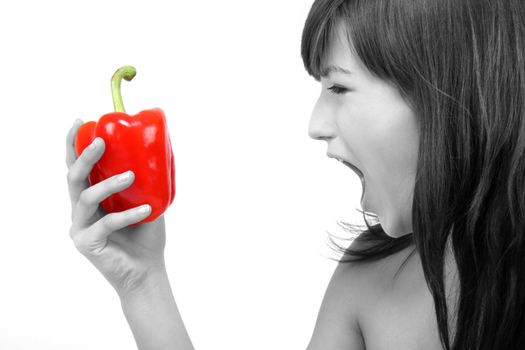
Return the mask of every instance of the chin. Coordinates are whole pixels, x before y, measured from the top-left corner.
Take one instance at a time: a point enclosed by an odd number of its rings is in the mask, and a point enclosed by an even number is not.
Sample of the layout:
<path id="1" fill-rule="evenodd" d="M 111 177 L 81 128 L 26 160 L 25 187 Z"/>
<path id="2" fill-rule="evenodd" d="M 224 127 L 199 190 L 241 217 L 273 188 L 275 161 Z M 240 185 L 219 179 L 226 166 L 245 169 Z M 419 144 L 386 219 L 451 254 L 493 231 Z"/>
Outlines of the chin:
<path id="1" fill-rule="evenodd" d="M 405 227 L 407 226 L 400 223 L 398 223 L 392 224 L 386 221 L 383 225 L 384 220 L 383 222 L 380 217 L 379 220 L 384 231 L 387 235 L 393 238 L 399 238 L 405 235 L 412 233 L 412 229 Z"/>

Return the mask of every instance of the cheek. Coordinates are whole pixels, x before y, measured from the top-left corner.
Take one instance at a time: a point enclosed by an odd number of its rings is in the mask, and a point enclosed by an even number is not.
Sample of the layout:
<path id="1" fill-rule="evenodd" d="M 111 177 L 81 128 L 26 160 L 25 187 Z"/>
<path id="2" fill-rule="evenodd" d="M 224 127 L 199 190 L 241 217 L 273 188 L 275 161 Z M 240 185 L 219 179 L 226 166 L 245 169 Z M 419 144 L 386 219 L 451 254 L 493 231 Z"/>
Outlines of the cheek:
<path id="1" fill-rule="evenodd" d="M 388 119 L 384 111 L 377 107 L 377 103 L 373 104 L 367 101 L 359 103 L 357 100 L 347 106 L 339 119 L 339 123 L 344 141 L 355 161 L 365 169 L 370 165 L 371 158 L 377 157 L 382 153 L 385 142 L 385 137 L 388 136 L 388 126 L 384 123 L 389 123 Z"/>
<path id="2" fill-rule="evenodd" d="M 392 178 L 394 174 L 401 176 L 405 175 L 409 172 L 415 172 L 419 139 L 416 119 L 412 111 L 403 104 L 393 104 L 367 103 L 346 108 L 344 119 L 340 117 L 340 125 L 347 148 L 351 153 L 361 170 L 367 173 L 374 178 Z"/>
<path id="3" fill-rule="evenodd" d="M 378 164 L 376 164 L 384 176 L 394 178 L 397 174 L 398 180 L 411 173 L 415 173 L 417 161 L 417 156 L 419 140 L 417 125 L 414 114 L 403 109 L 399 109 L 397 113 L 384 114 L 380 121 L 374 130 L 377 137 L 373 145 L 370 145 L 371 151 L 378 156 Z"/>

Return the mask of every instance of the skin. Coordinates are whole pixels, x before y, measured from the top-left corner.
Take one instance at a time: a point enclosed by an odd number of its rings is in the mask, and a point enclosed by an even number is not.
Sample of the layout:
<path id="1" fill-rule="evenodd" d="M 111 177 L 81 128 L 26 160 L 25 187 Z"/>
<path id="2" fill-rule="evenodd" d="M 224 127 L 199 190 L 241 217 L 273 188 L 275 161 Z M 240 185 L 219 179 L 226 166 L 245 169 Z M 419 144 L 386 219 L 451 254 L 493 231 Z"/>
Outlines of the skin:
<path id="1" fill-rule="evenodd" d="M 364 174 L 363 193 L 361 201 L 362 209 L 377 216 L 385 232 L 392 237 L 399 237 L 412 231 L 412 204 L 418 153 L 419 135 L 416 115 L 394 85 L 378 78 L 369 73 L 357 56 L 350 48 L 344 26 L 338 25 L 326 58 L 327 65 L 336 65 L 348 70 L 352 73 L 333 72 L 321 78 L 322 90 L 312 113 L 309 126 L 309 137 L 327 142 L 329 153 L 345 160 L 357 167 Z M 334 86 L 339 87 L 340 95 L 329 89 Z"/>
<path id="2" fill-rule="evenodd" d="M 352 74 L 333 73 L 321 79 L 322 91 L 313 111 L 309 127 L 311 138 L 328 141 L 328 152 L 353 164 L 364 174 L 362 209 L 377 215 L 386 233 L 395 237 L 411 232 L 411 209 L 418 148 L 417 118 L 394 86 L 371 75 L 349 48 L 344 29 L 340 27 L 327 57 L 328 63 L 348 69 Z M 104 276 L 118 293 L 124 313 L 132 331 L 139 349 L 194 349 L 173 296 L 164 261 L 165 227 L 163 215 L 153 222 L 134 227 L 127 226 L 143 220 L 151 212 L 140 213 L 135 207 L 119 213 L 106 214 L 99 204 L 105 198 L 130 186 L 134 180 L 133 172 L 125 181 L 118 181 L 117 175 L 90 187 L 87 176 L 106 150 L 104 140 L 97 138 L 95 148 L 86 148 L 78 158 L 74 153 L 74 140 L 80 124 L 75 123 L 66 137 L 67 182 L 72 206 L 70 235 L 76 247 Z M 374 281 L 391 281 L 390 269 L 370 270 L 366 265 L 361 269 L 354 265 L 339 263 L 326 292 L 308 350 L 343 349 L 364 349 L 365 343 L 360 329 L 367 330 L 365 319 L 358 315 L 368 315 L 368 325 L 381 325 L 385 320 L 381 309 L 378 317 L 373 318 L 369 308 L 377 303 L 366 300 L 387 289 L 377 289 L 378 284 L 369 282 L 374 274 Z M 390 288 L 392 295 L 409 296 L 409 307 L 421 291 L 431 307 L 432 299 L 422 277 L 421 265 L 416 251 L 405 270 L 409 272 L 395 290 Z M 455 263 L 448 248 L 445 269 L 445 286 L 447 290 L 458 283 L 450 277 L 450 272 L 456 272 Z M 424 331 L 414 333 L 412 323 L 404 326 L 397 317 L 395 321 L 399 329 L 409 331 L 409 337 L 418 336 L 426 342 L 429 337 Z M 399 299 L 392 299 L 409 319 L 420 325 L 422 317 L 419 313 L 409 315 Z M 384 335 L 372 329 L 368 335 L 377 339 Z M 343 89 L 342 94 L 327 90 L 335 85 Z M 413 285 L 421 285 L 420 289 L 410 291 Z M 435 335 L 435 322 L 429 332 Z M 386 266 L 398 266 L 395 262 Z"/>
<path id="3" fill-rule="evenodd" d="M 74 140 L 80 124 L 75 123 L 66 137 L 66 162 L 68 169 L 67 177 L 72 209 L 70 235 L 77 249 L 90 260 L 115 289 L 120 299 L 122 308 L 134 336 L 139 349 L 194 349 L 175 301 L 168 278 L 164 261 L 165 227 L 163 215 L 153 222 L 134 227 L 127 226 L 144 219 L 151 212 L 141 213 L 134 208 L 118 213 L 107 214 L 99 204 L 105 198 L 130 186 L 134 180 L 133 172 L 127 180 L 119 181 L 116 175 L 90 187 L 87 176 L 106 150 L 104 140 L 97 138 L 95 148 L 86 148 L 78 158 L 74 153 Z M 361 204 L 364 210 L 376 214 L 389 236 L 400 236 L 411 231 L 411 206 L 418 147 L 417 119 L 393 86 L 370 75 L 349 49 L 346 42 L 338 39 L 329 53 L 327 62 L 349 69 L 352 75 L 333 73 L 321 79 L 322 91 L 311 117 L 309 132 L 311 138 L 328 141 L 328 152 L 355 165 L 364 175 L 364 191 Z M 391 280 L 384 272 L 360 270 L 349 264 L 339 264 L 328 287 L 308 349 L 312 350 L 345 348 L 360 349 L 365 348 L 359 325 L 358 310 L 367 303 L 363 296 L 373 295 L 376 284 L 370 284 L 370 275 L 375 274 L 380 281 Z M 335 85 L 344 89 L 343 94 L 335 94 L 327 89 Z M 382 317 L 368 322 L 375 325 L 381 323 Z M 371 314 L 364 306 L 362 314 Z M 416 253 L 413 260 L 419 266 Z M 400 294 L 409 292 L 401 289 Z M 419 315 L 411 318 L 419 320 Z M 426 298 L 431 301 L 429 292 Z"/>
<path id="4" fill-rule="evenodd" d="M 78 158 L 75 153 L 74 140 L 81 123 L 76 121 L 66 137 L 66 164 L 68 168 L 67 179 L 72 208 L 70 236 L 79 252 L 83 254 L 101 273 L 114 288 L 119 296 L 123 311 L 132 331 L 139 349 L 170 349 L 193 350 L 193 346 L 185 327 L 173 295 L 167 274 L 164 259 L 165 237 L 165 223 L 163 215 L 151 222 L 134 227 L 128 226 L 142 220 L 151 213 L 151 206 L 144 212 L 140 211 L 141 206 L 115 213 L 106 213 L 100 204 L 104 199 L 129 187 L 135 179 L 132 172 L 119 174 L 91 186 L 88 180 L 88 176 L 94 165 L 102 156 L 105 150 L 105 141 L 97 137 L 90 146 L 85 149 Z"/>
<path id="5" fill-rule="evenodd" d="M 78 250 L 92 262 L 95 266 L 117 290 L 131 289 L 136 284 L 140 284 L 146 274 L 151 270 L 164 268 L 163 254 L 165 245 L 165 228 L 163 216 L 158 220 L 135 227 L 126 226 L 140 221 L 150 214 L 152 208 L 148 205 L 147 212 L 140 212 L 140 207 L 132 208 L 122 212 L 107 214 L 99 204 L 106 198 L 129 187 L 134 182 L 134 175 L 132 171 L 122 173 L 90 186 L 88 176 L 94 165 L 103 155 L 105 148 L 105 141 L 98 136 L 77 159 L 74 149 L 74 140 L 81 123 L 76 122 L 68 134 L 66 140 L 66 158 L 68 187 L 72 206 L 70 236 Z"/>
<path id="6" fill-rule="evenodd" d="M 333 72 L 321 78 L 322 91 L 312 112 L 309 127 L 309 136 L 317 140 L 325 140 L 329 146 L 327 152 L 356 166 L 364 174 L 361 203 L 362 209 L 377 216 L 386 234 L 396 238 L 412 232 L 412 205 L 419 146 L 419 132 L 417 116 L 393 84 L 373 76 L 353 51 L 347 38 L 347 29 L 340 24 L 336 29 L 326 56 L 326 64 L 342 67 L 352 73 Z M 412 296 L 406 305 L 399 299 L 394 299 L 406 313 L 415 299 L 425 300 L 429 306 L 429 314 L 423 315 L 434 321 L 428 329 L 422 331 L 423 340 L 436 335 L 437 329 L 431 293 L 425 281 L 418 251 L 414 250 L 411 258 L 406 261 L 406 269 L 401 274 L 394 290 L 390 285 L 380 290 L 400 296 Z M 455 314 L 459 282 L 456 262 L 454 258 L 449 237 L 445 251 L 444 280 L 449 312 L 449 329 L 455 329 Z M 370 317 L 370 310 L 363 310 L 364 320 L 371 324 L 378 325 L 385 321 L 380 311 L 378 317 Z M 409 324 L 400 324 L 404 329 L 413 330 L 410 322 L 421 323 L 424 317 L 418 311 L 408 316 Z M 390 281 L 393 277 L 383 272 L 374 271 L 365 273 L 365 275 L 377 274 L 377 281 Z M 417 335 L 410 332 L 406 339 L 414 339 Z M 370 290 L 359 295 L 367 295 L 372 294 Z M 340 89 L 329 91 L 334 85 Z"/>

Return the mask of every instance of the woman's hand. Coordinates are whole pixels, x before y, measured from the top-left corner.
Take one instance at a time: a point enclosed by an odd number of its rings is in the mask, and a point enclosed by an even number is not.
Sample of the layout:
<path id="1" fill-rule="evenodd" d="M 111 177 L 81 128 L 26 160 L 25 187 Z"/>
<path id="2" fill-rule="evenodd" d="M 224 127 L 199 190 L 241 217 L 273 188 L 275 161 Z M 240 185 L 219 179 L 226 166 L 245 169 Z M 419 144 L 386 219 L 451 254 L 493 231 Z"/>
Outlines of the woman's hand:
<path id="1" fill-rule="evenodd" d="M 151 208 L 148 204 L 146 212 L 140 211 L 141 206 L 120 212 L 112 213 L 106 213 L 99 203 L 112 194 L 128 188 L 134 182 L 134 175 L 130 170 L 128 178 L 120 179 L 121 174 L 111 177 L 92 186 L 89 185 L 88 176 L 94 165 L 103 155 L 105 148 L 105 142 L 100 138 L 96 138 L 90 146 L 86 148 L 77 159 L 74 146 L 76 133 L 82 123 L 77 121 L 70 130 L 67 136 L 66 162 L 68 169 L 67 178 L 72 210 L 71 214 L 72 224 L 70 230 L 70 235 L 77 249 L 100 271 L 119 294 L 133 292 L 140 289 L 145 283 L 149 275 L 165 271 L 164 255 L 165 239 L 165 228 L 164 217 L 160 216 L 157 220 L 134 227 L 127 226 L 140 221 L 150 214 Z"/>

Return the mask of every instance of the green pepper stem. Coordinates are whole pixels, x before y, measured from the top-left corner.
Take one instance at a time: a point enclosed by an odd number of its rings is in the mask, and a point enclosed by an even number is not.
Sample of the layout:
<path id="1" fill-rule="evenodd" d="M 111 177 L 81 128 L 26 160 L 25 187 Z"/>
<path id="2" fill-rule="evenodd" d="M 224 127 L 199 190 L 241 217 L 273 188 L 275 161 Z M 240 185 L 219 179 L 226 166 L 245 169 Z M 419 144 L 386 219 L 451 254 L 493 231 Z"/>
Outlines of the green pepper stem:
<path id="1" fill-rule="evenodd" d="M 121 112 L 125 113 L 120 87 L 121 87 L 121 82 L 123 78 L 128 81 L 131 81 L 136 74 L 136 69 L 131 66 L 127 65 L 123 66 L 116 71 L 112 77 L 111 82 L 111 86 L 113 102 L 115 112 Z"/>

